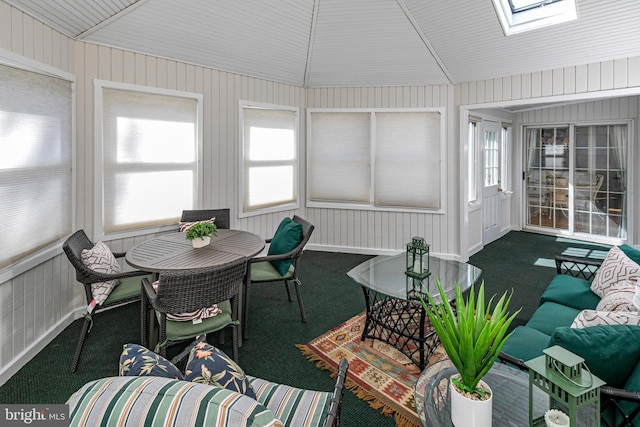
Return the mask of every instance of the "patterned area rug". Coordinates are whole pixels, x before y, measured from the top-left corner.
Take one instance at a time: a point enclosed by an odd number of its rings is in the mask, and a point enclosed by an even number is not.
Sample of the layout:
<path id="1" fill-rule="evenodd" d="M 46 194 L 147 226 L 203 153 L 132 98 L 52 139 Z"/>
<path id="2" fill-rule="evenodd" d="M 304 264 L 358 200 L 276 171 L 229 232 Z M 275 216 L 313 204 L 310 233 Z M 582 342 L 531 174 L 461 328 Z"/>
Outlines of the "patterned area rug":
<path id="1" fill-rule="evenodd" d="M 297 346 L 310 361 L 316 363 L 318 368 L 328 370 L 335 376 L 339 362 L 344 356 L 349 362 L 349 370 L 345 386 L 352 391 L 361 399 L 367 401 L 372 408 L 378 409 L 386 416 L 393 416 L 397 426 L 409 427 L 420 426 L 414 403 L 414 388 L 421 371 L 404 355 L 388 344 L 377 340 L 366 339 L 364 343 L 360 339 L 364 325 L 365 314 L 363 312 L 306 344 Z M 446 355 L 440 346 L 430 358 L 429 364 L 445 359 Z"/>

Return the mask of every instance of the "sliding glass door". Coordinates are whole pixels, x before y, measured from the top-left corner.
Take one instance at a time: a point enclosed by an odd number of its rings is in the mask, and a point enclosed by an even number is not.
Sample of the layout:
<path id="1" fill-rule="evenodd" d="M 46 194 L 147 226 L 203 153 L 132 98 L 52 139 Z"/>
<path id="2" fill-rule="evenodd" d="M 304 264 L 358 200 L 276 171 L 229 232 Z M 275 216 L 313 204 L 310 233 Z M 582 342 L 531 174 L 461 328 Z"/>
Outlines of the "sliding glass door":
<path id="1" fill-rule="evenodd" d="M 602 125 L 583 125 L 543 127 L 526 127 L 524 132 L 526 152 L 526 223 L 527 227 L 554 229 L 567 234 L 583 234 L 626 239 L 626 211 L 625 207 L 627 190 L 626 171 L 628 136 L 628 126 L 624 124 L 606 124 Z"/>

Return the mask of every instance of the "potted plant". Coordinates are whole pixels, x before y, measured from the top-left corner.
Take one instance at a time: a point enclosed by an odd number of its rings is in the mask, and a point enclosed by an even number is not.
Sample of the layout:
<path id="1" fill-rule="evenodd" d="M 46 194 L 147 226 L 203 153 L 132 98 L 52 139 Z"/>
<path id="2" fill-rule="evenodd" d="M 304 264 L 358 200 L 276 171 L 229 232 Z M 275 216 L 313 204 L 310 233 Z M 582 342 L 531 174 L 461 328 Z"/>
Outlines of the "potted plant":
<path id="1" fill-rule="evenodd" d="M 455 284 L 455 310 L 453 307 L 439 281 L 436 281 L 442 303 L 438 303 L 427 293 L 428 304 L 420 298 L 431 323 L 446 353 L 458 372 L 450 381 L 452 423 L 457 426 L 490 426 L 492 417 L 491 406 L 491 390 L 482 379 L 493 365 L 500 353 L 509 335 L 507 331 L 512 321 L 520 310 L 510 315 L 506 310 L 512 297 L 505 292 L 492 309 L 494 297 L 490 299 L 488 304 L 485 308 L 484 287 L 483 281 L 476 298 L 472 285 L 467 302 L 463 297 L 459 284 Z"/>
<path id="2" fill-rule="evenodd" d="M 191 241 L 194 248 L 199 248 L 208 245 L 210 242 L 210 238 L 211 234 L 217 235 L 217 228 L 215 224 L 210 221 L 201 221 L 195 223 L 190 227 L 186 231 L 186 239 Z"/>

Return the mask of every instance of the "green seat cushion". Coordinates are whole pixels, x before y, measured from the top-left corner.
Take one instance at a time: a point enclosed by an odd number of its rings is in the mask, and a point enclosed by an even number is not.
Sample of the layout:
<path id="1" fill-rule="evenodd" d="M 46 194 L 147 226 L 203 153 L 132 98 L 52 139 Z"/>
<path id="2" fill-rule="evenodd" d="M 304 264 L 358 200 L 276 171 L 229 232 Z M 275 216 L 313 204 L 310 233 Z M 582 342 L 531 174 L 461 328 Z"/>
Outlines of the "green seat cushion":
<path id="1" fill-rule="evenodd" d="M 232 321 L 230 300 L 227 300 L 217 304 L 222 313 L 212 317 L 204 319 L 200 324 L 194 324 L 190 321 L 173 321 L 167 320 L 166 333 L 167 339 L 173 341 L 186 340 L 205 333 L 218 331 L 229 325 Z"/>
<path id="2" fill-rule="evenodd" d="M 256 400 L 276 415 L 276 417 L 282 421 L 284 425 L 293 427 L 300 426 L 322 426 L 329 410 L 332 393 L 301 389 L 282 384 L 275 383 L 259 378 L 247 376 L 257 396 Z"/>
<path id="3" fill-rule="evenodd" d="M 281 274 L 270 262 L 264 262 L 257 262 L 251 264 L 251 282 L 263 282 L 287 279 L 293 277 L 295 267 L 291 264 L 285 275 Z"/>
<path id="4" fill-rule="evenodd" d="M 302 231 L 302 225 L 297 223 L 292 219 L 287 217 L 282 220 L 277 229 L 270 243 L 268 251 L 268 255 L 278 255 L 287 253 L 295 249 L 302 240 L 303 236 Z M 270 261 L 276 270 L 283 276 L 286 274 L 293 262 L 292 258 L 283 260 L 276 260 Z"/>
<path id="5" fill-rule="evenodd" d="M 564 274 L 560 274 L 555 276 L 543 293 L 538 304 L 542 305 L 547 302 L 553 302 L 577 309 L 595 309 L 600 300 L 600 298 L 590 290 L 591 282 L 583 279 Z"/>
<path id="6" fill-rule="evenodd" d="M 580 310 L 569 307 L 552 302 L 546 302 L 537 309 L 531 318 L 527 323 L 526 326 L 537 330 L 551 337 L 557 327 L 571 326 L 575 318 L 580 312 Z"/>
<path id="7" fill-rule="evenodd" d="M 557 328 L 550 338 L 549 346 L 558 345 L 584 358 L 586 364 L 592 373 L 600 378 L 611 386 L 620 388 L 625 386 L 640 358 L 640 326 L 620 325 L 601 325 L 581 329 L 566 327 Z"/>
<path id="8" fill-rule="evenodd" d="M 527 361 L 539 356 L 543 355 L 543 350 L 548 347 L 550 336 L 535 329 L 525 326 L 518 326 L 513 331 L 507 340 L 502 350 L 502 352 L 524 361 Z"/>
<path id="9" fill-rule="evenodd" d="M 141 280 L 146 277 L 151 281 L 151 274 L 146 276 L 140 276 L 126 278 L 121 281 L 122 282 L 113 289 L 107 298 L 104 304 L 110 304 L 129 299 L 139 297 L 141 292 Z"/>

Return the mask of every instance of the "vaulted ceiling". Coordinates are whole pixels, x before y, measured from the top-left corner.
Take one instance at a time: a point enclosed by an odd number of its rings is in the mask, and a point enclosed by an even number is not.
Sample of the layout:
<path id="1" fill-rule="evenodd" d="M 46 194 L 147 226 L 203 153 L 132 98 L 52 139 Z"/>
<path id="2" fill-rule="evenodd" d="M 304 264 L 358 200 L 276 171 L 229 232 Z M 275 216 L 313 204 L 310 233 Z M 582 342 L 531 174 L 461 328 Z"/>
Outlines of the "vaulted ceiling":
<path id="1" fill-rule="evenodd" d="M 120 0 L 3 0 L 74 39 L 139 52 L 232 72 L 305 87 L 428 85 L 467 82 L 619 59 L 640 55 L 640 0 L 577 0 L 579 20 L 510 36 L 504 35 L 491 0 Z"/>

